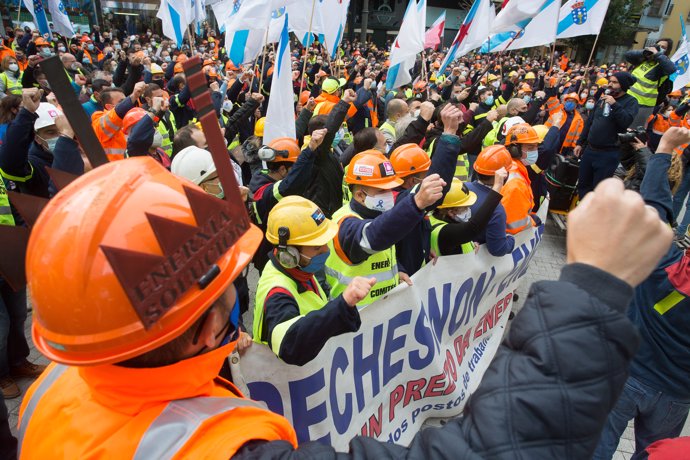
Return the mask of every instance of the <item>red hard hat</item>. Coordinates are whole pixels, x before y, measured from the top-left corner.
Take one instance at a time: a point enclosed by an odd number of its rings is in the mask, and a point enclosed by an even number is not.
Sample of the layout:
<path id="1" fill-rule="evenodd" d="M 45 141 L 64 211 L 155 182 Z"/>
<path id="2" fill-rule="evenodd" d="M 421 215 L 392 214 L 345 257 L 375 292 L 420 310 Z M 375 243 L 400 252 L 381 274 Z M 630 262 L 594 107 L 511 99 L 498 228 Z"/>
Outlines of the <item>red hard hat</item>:
<path id="1" fill-rule="evenodd" d="M 122 125 L 122 130 L 125 135 L 128 135 L 131 128 L 137 123 L 145 116 L 147 112 L 143 108 L 135 107 L 128 111 L 124 117 Z"/>

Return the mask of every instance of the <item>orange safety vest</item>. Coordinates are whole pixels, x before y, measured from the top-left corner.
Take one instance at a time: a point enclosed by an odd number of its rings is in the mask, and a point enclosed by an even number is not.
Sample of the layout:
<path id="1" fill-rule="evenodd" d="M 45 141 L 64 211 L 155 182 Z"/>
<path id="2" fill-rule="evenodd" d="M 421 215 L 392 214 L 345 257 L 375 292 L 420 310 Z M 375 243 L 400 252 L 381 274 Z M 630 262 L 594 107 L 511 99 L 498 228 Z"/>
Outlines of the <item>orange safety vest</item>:
<path id="1" fill-rule="evenodd" d="M 671 127 L 671 123 L 669 119 L 658 113 L 649 116 L 646 122 L 646 126 L 649 127 L 649 124 L 652 123 L 651 128 L 652 132 L 658 135 L 662 135 Z"/>
<path id="2" fill-rule="evenodd" d="M 92 116 L 92 127 L 99 141 L 103 147 L 107 156 L 110 161 L 123 160 L 125 156 L 127 141 L 121 129 L 123 120 L 117 114 L 114 109 L 106 111 L 97 111 Z"/>
<path id="3" fill-rule="evenodd" d="M 172 459 L 231 458 L 246 442 L 254 440 L 285 440 L 297 447 L 296 434 L 286 419 L 263 408 L 261 404 L 245 398 L 234 385 L 216 376 L 224 360 L 234 347 L 234 342 L 210 352 L 167 366 L 156 368 L 130 368 L 114 365 L 101 365 L 81 368 L 52 364 L 29 389 L 20 409 L 18 459 L 50 458 L 91 458 Z"/>
<path id="4" fill-rule="evenodd" d="M 338 96 L 323 92 L 314 100 L 317 104 L 313 113 L 314 116 L 319 115 L 326 115 L 330 113 L 335 105 L 341 100 Z M 355 115 L 358 109 L 351 103 L 347 115 L 347 119 Z"/>
<path id="5" fill-rule="evenodd" d="M 569 127 L 565 138 L 560 150 L 561 152 L 567 148 L 573 148 L 575 147 L 584 127 L 584 121 L 580 113 L 576 110 L 574 110 L 573 119 Z M 551 97 L 546 103 L 546 108 L 550 116 L 554 115 L 557 112 L 562 112 L 564 121 L 567 117 L 567 113 L 562 105 L 557 98 Z M 549 129 L 552 125 L 549 119 L 545 124 Z"/>
<path id="6" fill-rule="evenodd" d="M 83 55 L 83 56 L 88 58 L 89 62 L 94 65 L 93 59 L 90 52 L 88 50 L 84 50 Z M 98 62 L 103 61 L 104 57 L 103 53 L 99 52 L 98 52 L 96 56 L 96 61 Z"/>
<path id="7" fill-rule="evenodd" d="M 533 193 L 532 195 L 531 184 L 526 167 L 518 160 L 513 159 L 508 178 L 501 190 L 502 199 L 501 202 L 505 209 L 506 213 L 506 232 L 512 234 L 516 234 L 534 224 L 530 214 L 534 206 Z"/>

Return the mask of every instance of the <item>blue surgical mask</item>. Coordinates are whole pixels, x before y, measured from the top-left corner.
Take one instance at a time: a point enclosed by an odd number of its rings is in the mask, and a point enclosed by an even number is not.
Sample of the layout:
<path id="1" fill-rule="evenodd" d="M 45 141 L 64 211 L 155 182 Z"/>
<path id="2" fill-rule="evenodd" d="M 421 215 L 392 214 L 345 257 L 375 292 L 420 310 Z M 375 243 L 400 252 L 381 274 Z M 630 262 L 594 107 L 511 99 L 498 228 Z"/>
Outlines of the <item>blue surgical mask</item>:
<path id="1" fill-rule="evenodd" d="M 48 58 L 54 55 L 51 49 L 47 47 L 44 47 L 40 49 L 40 55 L 45 58 Z"/>
<path id="2" fill-rule="evenodd" d="M 309 264 L 304 267 L 300 267 L 301 271 L 309 273 L 315 273 L 321 271 L 324 267 L 327 259 L 331 251 L 327 251 L 317 255 L 311 258 L 302 254 L 303 258 L 310 260 Z"/>
<path id="3" fill-rule="evenodd" d="M 226 334 L 222 341 L 220 346 L 223 346 L 237 339 L 239 334 L 239 324 L 240 310 L 239 297 L 240 296 L 236 295 L 235 303 L 229 317 L 228 325 L 226 327 Z"/>
<path id="4" fill-rule="evenodd" d="M 595 103 L 593 102 L 587 102 L 585 106 L 586 109 L 589 110 L 593 110 L 595 106 Z"/>
<path id="5" fill-rule="evenodd" d="M 572 112 L 576 107 L 576 103 L 573 101 L 566 101 L 564 104 L 564 108 L 566 112 Z"/>
<path id="6" fill-rule="evenodd" d="M 489 96 L 484 102 L 487 106 L 492 106 L 494 102 L 494 98 L 493 96 Z"/>
<path id="7" fill-rule="evenodd" d="M 527 103 L 529 104 L 530 103 L 532 98 L 530 97 L 532 96 L 526 95 L 524 97 L 523 95 L 523 100 Z"/>
<path id="8" fill-rule="evenodd" d="M 88 43 L 87 48 L 89 51 L 93 51 L 94 50 L 94 46 L 93 44 L 89 44 Z"/>
<path id="9" fill-rule="evenodd" d="M 169 63 L 170 61 L 171 63 L 171 57 L 169 56 L 165 56 L 164 61 Z"/>
<path id="10" fill-rule="evenodd" d="M 534 149 L 536 150 L 526 151 L 527 157 L 527 158 L 522 160 L 523 164 L 527 165 L 531 165 L 536 163 L 537 160 L 539 155 L 538 150 Z"/>

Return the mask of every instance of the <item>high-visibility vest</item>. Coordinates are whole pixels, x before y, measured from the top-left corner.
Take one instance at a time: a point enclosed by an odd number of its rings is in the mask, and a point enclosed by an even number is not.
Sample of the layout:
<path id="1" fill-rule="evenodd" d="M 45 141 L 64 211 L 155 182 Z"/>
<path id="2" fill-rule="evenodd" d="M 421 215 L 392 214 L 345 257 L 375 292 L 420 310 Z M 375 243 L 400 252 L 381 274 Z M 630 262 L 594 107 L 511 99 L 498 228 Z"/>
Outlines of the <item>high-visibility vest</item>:
<path id="1" fill-rule="evenodd" d="M 383 132 L 389 134 L 392 138 L 394 141 L 396 138 L 396 130 L 394 126 L 387 121 L 385 121 L 380 127 L 379 129 Z"/>
<path id="2" fill-rule="evenodd" d="M 465 152 L 459 154 L 456 161 L 456 165 L 455 169 L 454 176 L 455 177 L 464 182 L 470 180 L 470 164 L 468 154 Z M 434 152 L 435 143 L 438 138 L 434 138 L 426 150 L 430 157 L 432 157 Z"/>
<path id="3" fill-rule="evenodd" d="M 0 225 L 6 225 L 15 226 L 15 221 L 11 209 L 9 200 L 6 188 L 3 180 L 0 178 Z"/>
<path id="4" fill-rule="evenodd" d="M 22 72 L 20 72 L 18 78 L 13 81 L 8 75 L 7 72 L 0 73 L 0 78 L 2 78 L 5 88 L 5 94 L 22 95 L 22 91 L 23 87 L 21 82 L 22 76 Z"/>
<path id="5" fill-rule="evenodd" d="M 281 288 L 289 292 L 295 300 L 298 306 L 300 315 L 275 326 L 271 334 L 271 347 L 275 354 L 279 357 L 280 347 L 285 336 L 291 325 L 302 317 L 313 311 L 321 309 L 329 299 L 315 278 L 314 280 L 319 292 L 318 294 L 310 290 L 299 293 L 296 281 L 280 271 L 270 260 L 264 268 L 257 286 L 254 311 L 253 334 L 254 341 L 268 345 L 268 340 L 263 340 L 263 327 L 265 308 L 265 300 L 270 291 L 275 288 Z"/>
<path id="6" fill-rule="evenodd" d="M 263 408 L 261 404 L 244 398 L 235 386 L 219 377 L 207 382 L 196 382 L 202 391 L 185 389 L 176 399 L 153 398 L 148 388 L 132 386 L 141 394 L 109 394 L 89 385 L 86 380 L 87 376 L 98 375 L 98 382 L 107 381 L 108 376 L 117 375 L 120 382 L 126 376 L 159 382 L 159 386 L 166 388 L 164 376 L 177 369 L 184 370 L 190 379 L 206 374 L 187 362 L 206 358 L 201 355 L 169 366 L 150 369 L 129 369 L 111 365 L 80 368 L 52 363 L 28 391 L 22 403 L 18 434 L 20 459 L 48 458 L 128 458 L 137 460 L 167 458 L 172 459 L 231 458 L 248 442 L 254 440 L 286 440 L 296 447 L 296 435 L 286 419 Z M 205 355 L 227 351 L 226 346 Z M 118 404 L 121 400 L 128 404 L 125 408 Z M 167 394 L 174 394 L 168 383 Z M 156 385 L 151 385 L 150 391 L 155 391 Z"/>
<path id="7" fill-rule="evenodd" d="M 667 76 L 663 76 L 660 80 L 656 81 L 648 79 L 645 75 L 659 65 L 657 62 L 651 61 L 644 61 L 632 71 L 632 75 L 638 80 L 628 89 L 627 93 L 635 98 L 638 102 L 640 106 L 651 107 L 656 106 L 658 94 L 658 89 L 661 84 L 669 78 Z"/>
<path id="8" fill-rule="evenodd" d="M 526 167 L 522 163 L 517 160 L 513 159 L 513 165 L 510 170 L 507 180 L 500 192 L 503 197 L 501 202 L 505 208 L 506 214 L 506 232 L 510 234 L 516 234 L 532 225 L 533 221 L 530 214 L 534 206 L 533 196 L 531 188 L 531 184 Z"/>
<path id="9" fill-rule="evenodd" d="M 173 140 L 175 133 L 175 129 L 176 123 L 174 115 L 172 112 L 168 111 L 165 118 L 160 120 L 156 128 L 161 135 L 162 139 L 162 143 L 161 147 L 169 158 L 172 154 L 172 148 Z"/>
<path id="10" fill-rule="evenodd" d="M 125 158 L 127 140 L 122 132 L 122 120 L 113 109 L 106 111 L 97 111 L 92 116 L 92 127 L 108 158 L 111 161 L 121 160 Z"/>
<path id="11" fill-rule="evenodd" d="M 573 148 L 575 147 L 584 127 L 584 121 L 580 113 L 576 110 L 574 110 L 572 120 L 560 149 L 561 153 L 565 149 Z M 567 113 L 561 104 L 553 112 L 561 111 L 563 114 L 563 120 L 567 119 Z M 546 128 L 551 128 L 553 126 L 549 118 L 545 124 Z"/>
<path id="12" fill-rule="evenodd" d="M 499 137 L 503 128 L 509 117 L 502 117 L 498 122 L 493 123 L 494 127 L 485 137 L 482 142 L 482 147 L 485 148 L 500 142 L 501 139 Z M 505 133 L 503 133 L 503 138 L 505 138 Z"/>
<path id="13" fill-rule="evenodd" d="M 342 253 L 336 239 L 328 243 L 330 254 L 326 262 L 325 272 L 327 281 L 331 287 L 330 298 L 334 298 L 343 293 L 354 277 L 359 276 L 376 278 L 376 283 L 365 298 L 356 305 L 359 307 L 369 305 L 398 285 L 399 280 L 395 244 L 389 248 L 374 254 L 359 264 L 352 264 L 343 260 L 339 254 Z M 348 203 L 334 213 L 332 219 L 340 225 L 345 219 L 350 218 L 364 219 L 354 211 Z"/>
<path id="14" fill-rule="evenodd" d="M 429 217 L 432 229 L 430 237 L 430 245 L 431 249 L 436 256 L 440 256 L 445 254 L 441 254 L 438 243 L 438 238 L 441 231 L 444 226 L 449 224 L 448 223 L 431 215 Z M 464 243 L 460 245 L 461 247 L 461 253 L 464 254 L 470 253 L 474 251 L 474 245 L 471 243 Z"/>

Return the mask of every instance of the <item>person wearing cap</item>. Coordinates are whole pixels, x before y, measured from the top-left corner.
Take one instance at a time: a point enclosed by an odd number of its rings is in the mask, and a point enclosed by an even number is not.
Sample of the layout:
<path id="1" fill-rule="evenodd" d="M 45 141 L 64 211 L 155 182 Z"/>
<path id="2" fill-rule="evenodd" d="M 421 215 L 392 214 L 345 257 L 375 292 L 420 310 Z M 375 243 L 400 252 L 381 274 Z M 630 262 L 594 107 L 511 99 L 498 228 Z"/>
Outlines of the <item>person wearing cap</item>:
<path id="1" fill-rule="evenodd" d="M 56 192 L 46 168 L 49 167 L 77 175 L 84 173 L 84 164 L 77 144 L 74 139 L 74 133 L 68 121 L 54 105 L 40 102 L 41 91 L 36 88 L 23 90 L 21 110 L 7 128 L 5 141 L 0 148 L 0 173 L 3 179 L 15 182 L 22 193 L 48 198 Z"/>
<path id="2" fill-rule="evenodd" d="M 610 94 L 604 94 L 597 104 L 593 112 L 586 121 L 573 153 L 581 159 L 579 167 L 578 186 L 578 194 L 581 199 L 600 182 L 608 177 L 612 177 L 619 163 L 619 147 L 618 134 L 626 132 L 635 118 L 639 109 L 637 100 L 626 92 L 635 81 L 635 77 L 626 72 L 617 72 L 610 77 L 607 90 Z"/>
<path id="3" fill-rule="evenodd" d="M 309 143 L 305 149 L 301 151 L 296 139 L 286 138 L 278 138 L 273 140 L 266 146 L 260 148 L 258 154 L 260 159 L 266 163 L 266 167 L 253 175 L 249 184 L 249 189 L 253 195 L 251 206 L 255 223 L 265 230 L 269 212 L 281 199 L 287 196 L 303 194 L 311 182 L 316 151 L 323 141 L 326 134 L 327 129 L 321 129 L 313 132 Z M 271 249 L 269 241 L 265 239 L 254 257 L 254 265 L 260 272 L 268 262 L 268 253 Z"/>
<path id="4" fill-rule="evenodd" d="M 321 94 L 314 100 L 317 104 L 313 112 L 313 116 L 323 114 L 328 115 L 332 109 L 341 99 L 345 80 L 328 77 L 323 82 L 321 86 Z M 354 116 L 357 111 L 357 107 L 352 103 L 348 111 L 348 118 Z"/>
<path id="5" fill-rule="evenodd" d="M 160 88 L 165 88 L 166 85 L 164 76 L 165 74 L 161 66 L 155 63 L 151 63 L 150 70 L 143 72 L 145 73 L 144 77 L 145 81 L 149 78 L 149 83 L 153 83 L 157 84 Z M 147 72 L 150 75 L 146 75 Z"/>
<path id="6" fill-rule="evenodd" d="M 634 127 L 643 126 L 657 105 L 666 98 L 666 94 L 672 89 L 665 83 L 676 70 L 674 62 L 669 57 L 673 47 L 673 40 L 666 38 L 661 38 L 652 46 L 647 47 L 643 50 L 630 50 L 625 53 L 625 60 L 636 67 L 631 72 L 636 81 L 627 89 L 627 93 L 636 99 L 639 105 L 639 111 L 632 124 Z"/>
<path id="7" fill-rule="evenodd" d="M 473 253 L 475 247 L 473 242 L 478 240 L 486 228 L 496 207 L 500 204 L 501 195 L 495 190 L 499 190 L 508 172 L 502 170 L 502 175 L 498 176 L 492 191 L 473 214 L 471 207 L 477 200 L 477 195 L 473 192 L 459 179 L 453 178 L 450 188 L 443 201 L 429 217 L 431 227 L 430 240 L 431 251 L 435 257 L 449 255 Z"/>
<path id="8" fill-rule="evenodd" d="M 505 209 L 501 203 L 500 191 L 507 177 L 507 171 L 512 167 L 512 160 L 510 154 L 503 145 L 498 144 L 484 149 L 479 155 L 473 165 L 477 179 L 472 182 L 466 183 L 467 188 L 477 196 L 477 201 L 469 207 L 473 216 L 479 214 L 488 201 L 491 208 L 493 200 L 498 200 L 498 204 L 494 206 L 488 222 L 482 231 L 479 231 L 474 240 L 479 244 L 486 244 L 487 250 L 492 256 L 501 257 L 513 251 L 515 240 L 506 230 L 507 217 Z"/>
<path id="9" fill-rule="evenodd" d="M 566 93 L 562 98 L 562 103 L 557 97 L 553 96 L 548 99 L 545 107 L 551 117 L 557 113 L 561 113 L 563 121 L 560 127 L 560 134 L 559 143 L 557 149 L 559 153 L 566 156 L 570 156 L 575 148 L 580 137 L 585 123 L 578 109 L 580 103 L 580 99 L 576 93 Z M 550 119 L 544 124 L 548 127 L 553 126 Z"/>
<path id="10" fill-rule="evenodd" d="M 81 42 L 81 50 L 76 57 L 79 62 L 92 69 L 97 68 L 101 68 L 105 58 L 101 50 L 96 47 L 91 38 L 87 35 L 82 37 Z"/>
<path id="11" fill-rule="evenodd" d="M 506 136 L 505 145 L 511 156 L 512 162 L 507 180 L 501 190 L 503 196 L 502 203 L 506 212 L 506 231 L 513 235 L 533 226 L 538 226 L 542 221 L 533 213 L 534 199 L 531 187 L 531 182 L 527 168 L 536 163 L 539 156 L 538 146 L 542 141 L 533 127 L 527 124 L 518 124 L 511 127 Z"/>
<path id="12" fill-rule="evenodd" d="M 326 278 L 331 288 L 330 297 L 334 298 L 341 294 L 356 276 L 373 277 L 377 281 L 367 296 L 358 303 L 360 307 L 370 304 L 403 281 L 411 284 L 404 268 L 398 265 L 395 247 L 425 216 L 425 211 L 443 198 L 445 183 L 437 173 L 424 178 L 419 187 L 409 192 L 398 194 L 397 200 L 393 189 L 402 185 L 404 181 L 396 176 L 393 166 L 383 154 L 374 150 L 367 150 L 354 156 L 348 167 L 345 181 L 349 186 L 352 199 L 333 215 L 333 220 L 340 226 L 337 235 L 329 244 L 330 254 L 326 262 Z"/>
<path id="13" fill-rule="evenodd" d="M 268 217 L 266 237 L 274 248 L 258 282 L 254 311 L 253 328 L 254 341 L 265 344 L 271 348 L 275 354 L 288 364 L 303 365 L 316 357 L 328 339 L 344 333 L 357 331 L 362 323 L 356 306 L 367 294 L 376 281 L 356 276 L 341 294 L 330 300 L 314 274 L 322 270 L 329 253 L 328 244 L 339 230 L 337 224 L 327 218 L 316 204 L 302 197 L 290 196 L 280 201 L 271 211 Z"/>
<path id="14" fill-rule="evenodd" d="M 510 79 L 506 80 L 503 92 L 499 93 L 500 85 L 500 80 L 494 80 L 499 82 L 498 88 L 491 87 L 480 87 L 477 93 L 478 106 L 474 111 L 474 115 L 471 123 L 475 128 L 478 127 L 480 122 L 487 116 L 488 112 L 503 104 L 507 104 L 507 102 L 512 96 L 514 88 L 514 83 Z M 494 97 L 496 93 L 500 94 L 496 97 Z"/>

